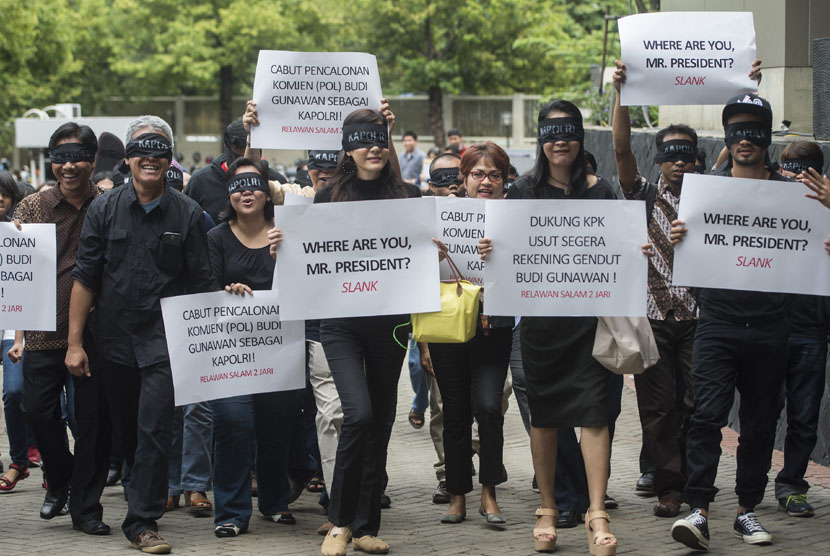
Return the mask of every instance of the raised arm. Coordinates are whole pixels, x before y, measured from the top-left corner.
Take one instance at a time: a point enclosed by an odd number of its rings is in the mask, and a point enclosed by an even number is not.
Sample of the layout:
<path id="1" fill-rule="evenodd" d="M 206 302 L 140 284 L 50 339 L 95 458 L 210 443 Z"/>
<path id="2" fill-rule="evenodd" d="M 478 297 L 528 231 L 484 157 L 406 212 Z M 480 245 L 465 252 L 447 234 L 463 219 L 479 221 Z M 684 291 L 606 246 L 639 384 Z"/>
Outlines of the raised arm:
<path id="1" fill-rule="evenodd" d="M 617 93 L 613 117 L 612 130 L 612 138 L 620 185 L 624 192 L 631 192 L 638 172 L 637 162 L 631 147 L 630 134 L 631 136 L 629 108 L 621 105 L 620 96 L 621 86 L 626 82 L 626 66 L 619 60 L 615 60 L 616 68 L 613 77 L 613 82 Z"/>

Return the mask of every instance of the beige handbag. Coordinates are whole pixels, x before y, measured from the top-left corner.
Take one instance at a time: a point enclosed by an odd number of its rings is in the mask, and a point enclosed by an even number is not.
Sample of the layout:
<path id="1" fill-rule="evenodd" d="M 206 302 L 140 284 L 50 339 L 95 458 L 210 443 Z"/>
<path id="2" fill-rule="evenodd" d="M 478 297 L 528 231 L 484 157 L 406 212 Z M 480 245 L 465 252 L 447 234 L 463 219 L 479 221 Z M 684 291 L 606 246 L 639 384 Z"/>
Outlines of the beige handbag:
<path id="1" fill-rule="evenodd" d="M 652 329 L 647 318 L 641 317 L 598 317 L 597 328 L 592 356 L 607 369 L 617 374 L 640 374 L 659 361 L 659 355 Z"/>

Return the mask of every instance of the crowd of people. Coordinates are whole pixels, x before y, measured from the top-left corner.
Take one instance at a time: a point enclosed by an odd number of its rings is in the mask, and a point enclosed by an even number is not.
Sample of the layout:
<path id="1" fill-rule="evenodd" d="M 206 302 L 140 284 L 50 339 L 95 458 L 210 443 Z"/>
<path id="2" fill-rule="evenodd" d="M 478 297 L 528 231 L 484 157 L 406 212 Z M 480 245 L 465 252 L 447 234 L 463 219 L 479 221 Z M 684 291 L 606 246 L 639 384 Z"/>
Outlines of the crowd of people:
<path id="1" fill-rule="evenodd" d="M 124 141 L 72 122 L 61 125 L 50 138 L 49 152 L 55 184 L 24 197 L 9 172 L 0 172 L 0 218 L 22 227 L 32 223 L 55 223 L 57 244 L 56 331 L 5 331 L 3 338 L 3 401 L 12 463 L 0 479 L 0 492 L 15 490 L 41 454 L 46 493 L 39 516 L 51 520 L 68 510 L 74 529 L 93 536 L 111 533 L 100 500 L 104 487 L 121 481 L 129 509 L 121 527 L 131 546 L 153 554 L 170 553 L 171 545 L 159 532 L 160 517 L 184 503 L 194 515 L 212 515 L 216 537 L 234 537 L 247 532 L 256 495 L 259 512 L 279 524 L 295 524 L 290 506 L 304 488 L 318 493 L 329 520 L 320 526 L 323 556 L 345 556 L 350 541 L 354 549 L 379 555 L 391 549 L 380 537 L 381 509 L 388 506 L 386 465 L 400 373 L 407 354 L 395 337 L 409 332 L 407 314 L 306 321 L 306 388 L 241 396 L 175 407 L 172 376 L 160 306 L 161 297 L 222 290 L 242 297 L 270 287 L 284 233 L 274 223 L 274 207 L 291 194 L 313 197 L 313 203 L 399 199 L 433 195 L 484 199 L 614 200 L 616 186 L 596 173 L 596 154 L 586 152 L 582 113 L 575 104 L 560 99 L 543 105 L 538 114 L 538 150 L 534 168 L 519 178 L 504 149 L 489 141 L 464 146 L 460 130 L 450 130 L 450 148 L 423 156 L 415 132 L 403 132 L 404 151 L 398 158 L 389 139 L 396 117 L 385 99 L 378 110 L 359 109 L 345 117 L 341 151 L 312 150 L 293 184 L 273 170 L 250 143 L 251 126 L 260 125 L 256 105 L 249 100 L 245 114 L 225 129 L 223 153 L 192 175 L 173 160 L 173 129 L 159 116 L 143 116 L 131 122 Z M 741 434 L 737 458 L 735 533 L 747 544 L 769 544 L 773 540 L 755 512 L 767 485 L 777 419 L 786 404 L 788 423 L 783 468 L 774 481 L 776 499 L 789 516 L 813 516 L 804 475 L 815 442 L 827 355 L 830 312 L 828 298 L 747 291 L 689 288 L 672 284 L 673 250 L 687 232 L 677 215 L 685 174 L 705 171 L 694 128 L 670 124 L 655 135 L 659 179 L 653 184 L 642 175 L 653 161 L 637 160 L 632 150 L 629 111 L 617 101 L 611 132 L 622 197 L 645 201 L 649 241 L 642 249 L 648 260 L 648 315 L 661 361 L 635 378 L 643 440 L 638 490 L 656 494 L 655 516 L 675 519 L 687 503 L 690 513 L 666 528 L 674 540 L 699 551 L 709 549 L 708 508 L 715 496 L 721 437 L 736 391 L 740 393 Z M 464 521 L 475 475 L 481 486 L 478 512 L 488 524 L 506 524 L 495 490 L 509 477 L 502 459 L 507 396 L 514 394 L 529 438 L 539 502 L 532 537 L 536 552 L 554 552 L 558 530 L 584 523 L 590 554 L 615 555 L 619 543 L 606 512 L 617 504 L 607 493 L 612 445 L 623 381 L 592 358 L 596 317 L 511 317 L 486 315 L 486 291 L 474 338 L 458 344 L 410 342 L 409 363 L 415 396 L 408 422 L 417 429 L 428 424 L 437 455 L 434 503 L 448 505 L 435 522 L 452 525 Z M 726 177 L 803 182 L 805 194 L 830 208 L 830 188 L 820 147 L 809 141 L 790 142 L 777 164 L 770 159 L 772 112 L 768 101 L 748 92 L 728 100 L 723 109 L 725 152 L 712 172 Z M 498 237 L 477 242 L 482 260 L 498 249 Z M 626 82 L 626 66 L 618 60 L 613 82 L 617 90 Z M 75 450 L 68 449 L 66 421 L 71 421 Z M 448 248 L 436 239 L 436 257 L 445 258 Z M 760 81 L 759 61 L 749 75 Z"/>

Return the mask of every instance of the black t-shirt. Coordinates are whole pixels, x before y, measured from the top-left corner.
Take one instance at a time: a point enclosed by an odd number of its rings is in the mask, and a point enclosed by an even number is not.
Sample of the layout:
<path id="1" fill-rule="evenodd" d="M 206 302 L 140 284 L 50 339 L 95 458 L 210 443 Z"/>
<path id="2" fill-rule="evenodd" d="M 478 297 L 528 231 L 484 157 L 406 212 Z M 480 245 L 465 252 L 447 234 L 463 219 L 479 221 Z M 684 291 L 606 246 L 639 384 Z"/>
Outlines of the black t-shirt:
<path id="1" fill-rule="evenodd" d="M 701 288 L 699 296 L 699 303 L 701 311 L 701 317 L 712 316 L 716 318 L 738 323 L 786 319 L 790 313 L 794 296 L 790 294 L 707 288 Z M 768 180 L 779 181 L 793 181 L 775 172 L 770 172 Z M 731 177 L 731 167 L 717 175 Z"/>
<path id="2" fill-rule="evenodd" d="M 823 338 L 827 336 L 828 332 L 828 327 L 827 316 L 822 306 L 826 307 L 830 298 L 810 295 L 794 295 L 792 304 L 791 317 L 791 335 L 795 336 L 817 338 Z"/>
<path id="3" fill-rule="evenodd" d="M 506 199 L 600 199 L 614 200 L 616 197 L 610 184 L 601 177 L 597 176 L 597 182 L 594 186 L 587 188 L 580 196 L 568 195 L 565 194 L 565 190 L 546 183 L 540 186 L 532 187 L 532 179 L 528 176 L 522 176 L 510 187 L 506 195 Z"/>
<path id="4" fill-rule="evenodd" d="M 375 200 L 381 200 L 387 198 L 382 195 L 382 184 L 381 179 L 371 180 L 366 180 L 356 179 L 356 187 L 360 201 Z M 314 199 L 314 203 L 320 203 L 331 202 L 332 187 L 325 187 L 317 192 Z M 406 183 L 405 192 L 407 198 L 414 198 L 422 196 L 419 188 L 412 184 Z"/>
<path id="5" fill-rule="evenodd" d="M 241 283 L 247 285 L 254 290 L 271 290 L 275 263 L 269 252 L 268 246 L 257 249 L 251 249 L 242 244 L 232 231 L 228 223 L 224 222 L 208 232 L 208 241 L 210 264 L 214 276 L 222 288 L 232 283 Z"/>

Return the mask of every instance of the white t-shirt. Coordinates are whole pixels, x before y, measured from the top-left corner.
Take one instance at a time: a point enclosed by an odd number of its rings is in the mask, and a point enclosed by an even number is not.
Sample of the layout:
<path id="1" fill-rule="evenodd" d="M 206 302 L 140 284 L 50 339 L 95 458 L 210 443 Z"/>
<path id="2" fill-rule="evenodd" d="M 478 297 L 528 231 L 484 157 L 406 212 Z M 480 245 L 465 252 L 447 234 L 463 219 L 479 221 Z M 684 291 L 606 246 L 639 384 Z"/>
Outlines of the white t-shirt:
<path id="1" fill-rule="evenodd" d="M 15 337 L 15 330 L 4 330 L 3 333 L 2 337 L 3 341 L 7 340 L 11 340 L 13 341 Z"/>

